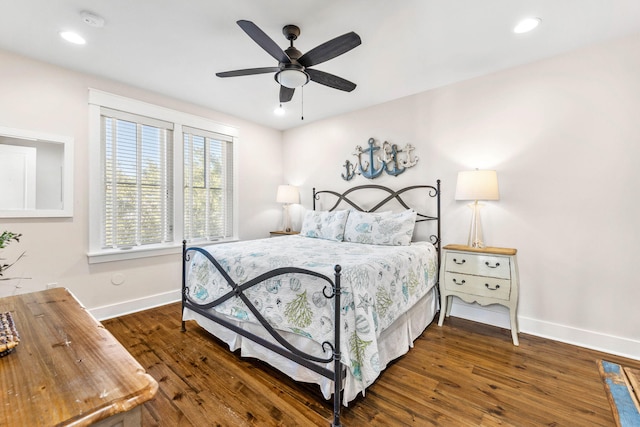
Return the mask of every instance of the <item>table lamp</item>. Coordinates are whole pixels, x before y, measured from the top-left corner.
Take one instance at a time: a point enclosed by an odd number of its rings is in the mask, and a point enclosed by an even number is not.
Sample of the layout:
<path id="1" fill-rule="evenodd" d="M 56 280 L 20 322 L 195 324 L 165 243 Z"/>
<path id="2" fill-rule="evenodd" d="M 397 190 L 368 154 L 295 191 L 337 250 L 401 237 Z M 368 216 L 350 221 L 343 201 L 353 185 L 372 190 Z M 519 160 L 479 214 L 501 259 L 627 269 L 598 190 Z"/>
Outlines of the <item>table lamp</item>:
<path id="1" fill-rule="evenodd" d="M 291 232 L 291 221 L 289 212 L 289 208 L 290 204 L 295 204 L 299 203 L 299 191 L 297 187 L 289 185 L 279 185 L 278 187 L 276 201 L 283 204 L 283 231 L 287 232 Z"/>
<path id="2" fill-rule="evenodd" d="M 496 171 L 490 170 L 476 170 L 469 171 L 462 171 L 458 173 L 455 197 L 455 200 L 471 200 L 474 202 L 469 205 L 473 210 L 468 242 L 468 246 L 476 248 L 481 248 L 485 247 L 483 240 L 480 212 L 481 205 L 477 201 L 484 200 L 499 200 L 498 180 Z"/>

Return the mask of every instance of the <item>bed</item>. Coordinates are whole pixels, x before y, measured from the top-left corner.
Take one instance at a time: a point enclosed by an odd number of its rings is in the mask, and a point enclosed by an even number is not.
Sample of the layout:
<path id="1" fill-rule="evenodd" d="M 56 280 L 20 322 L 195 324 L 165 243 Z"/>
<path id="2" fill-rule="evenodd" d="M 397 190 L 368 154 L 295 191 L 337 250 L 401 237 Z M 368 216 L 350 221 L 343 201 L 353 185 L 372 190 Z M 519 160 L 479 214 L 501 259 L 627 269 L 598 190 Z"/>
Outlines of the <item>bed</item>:
<path id="1" fill-rule="evenodd" d="M 434 185 L 417 185 L 395 190 L 380 185 L 361 185 L 341 193 L 329 190 L 313 191 L 313 209 L 305 213 L 300 234 L 230 243 L 183 247 L 182 329 L 188 319 L 193 321 L 229 345 L 231 351 L 240 350 L 242 356 L 263 360 L 297 381 L 316 383 L 327 400 L 333 395 L 333 426 L 339 426 L 341 402 L 345 406 L 374 382 L 389 362 L 405 354 L 436 315 L 438 299 L 437 278 L 440 254 L 440 180 Z M 432 224 L 427 232 L 417 230 L 420 223 Z"/>

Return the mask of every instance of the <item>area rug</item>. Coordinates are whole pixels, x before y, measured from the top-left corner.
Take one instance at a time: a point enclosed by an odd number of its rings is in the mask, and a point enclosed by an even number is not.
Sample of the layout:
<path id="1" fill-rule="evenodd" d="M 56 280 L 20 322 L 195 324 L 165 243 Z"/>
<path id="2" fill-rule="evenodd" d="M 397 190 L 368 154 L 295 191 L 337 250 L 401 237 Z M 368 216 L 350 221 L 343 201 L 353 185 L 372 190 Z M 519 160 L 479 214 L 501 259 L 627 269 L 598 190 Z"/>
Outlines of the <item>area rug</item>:
<path id="1" fill-rule="evenodd" d="M 638 396 L 640 393 L 639 386 L 640 370 L 627 368 L 617 364 L 603 360 L 598 360 L 598 367 L 609 401 L 611 405 L 614 418 L 618 426 L 623 427 L 640 427 L 640 406 Z"/>

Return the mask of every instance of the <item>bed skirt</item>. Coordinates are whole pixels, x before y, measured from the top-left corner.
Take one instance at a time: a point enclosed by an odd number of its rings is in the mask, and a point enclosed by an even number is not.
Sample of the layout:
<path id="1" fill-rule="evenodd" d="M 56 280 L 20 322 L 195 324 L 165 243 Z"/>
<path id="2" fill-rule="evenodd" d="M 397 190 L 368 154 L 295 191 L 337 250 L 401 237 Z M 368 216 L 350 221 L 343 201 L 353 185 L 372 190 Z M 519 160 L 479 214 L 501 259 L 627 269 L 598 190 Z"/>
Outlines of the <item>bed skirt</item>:
<path id="1" fill-rule="evenodd" d="M 296 381 L 318 384 L 323 395 L 326 399 L 330 399 L 334 390 L 332 381 L 316 373 L 293 362 L 197 313 L 185 308 L 183 315 L 183 320 L 193 320 L 210 333 L 226 343 L 232 351 L 240 349 L 242 357 L 251 357 L 264 361 Z M 381 371 L 393 360 L 407 353 L 409 349 L 413 347 L 413 343 L 433 320 L 437 311 L 437 290 L 434 286 L 406 313 L 402 315 L 380 334 L 378 351 Z M 362 384 L 347 370 L 344 378 L 342 402 L 344 407 L 360 393 L 366 394 Z M 312 354 L 324 355 L 319 344 L 300 335 L 289 332 L 282 332 L 282 336 L 290 342 L 297 348 Z M 261 337 L 273 341 L 272 337 L 259 325 L 241 321 L 225 316 L 227 320 Z M 333 370 L 333 363 L 329 363 L 324 367 Z"/>

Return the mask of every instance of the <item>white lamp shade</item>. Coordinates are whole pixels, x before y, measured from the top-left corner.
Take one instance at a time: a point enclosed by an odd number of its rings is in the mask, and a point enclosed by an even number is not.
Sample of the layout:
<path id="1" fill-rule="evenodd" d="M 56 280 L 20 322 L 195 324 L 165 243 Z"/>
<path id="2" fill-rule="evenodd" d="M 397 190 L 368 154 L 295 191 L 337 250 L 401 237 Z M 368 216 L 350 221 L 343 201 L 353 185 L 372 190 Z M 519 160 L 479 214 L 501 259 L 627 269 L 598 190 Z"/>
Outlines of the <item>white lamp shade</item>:
<path id="1" fill-rule="evenodd" d="M 289 185 L 278 185 L 277 195 L 276 199 L 278 203 L 294 204 L 298 204 L 300 199 L 299 196 L 299 191 L 297 187 Z"/>
<path id="2" fill-rule="evenodd" d="M 283 86 L 294 89 L 302 86 L 308 83 L 310 77 L 304 72 L 299 70 L 293 69 L 286 69 L 277 73 L 276 80 Z"/>
<path id="3" fill-rule="evenodd" d="M 455 197 L 456 200 L 499 200 L 499 192 L 497 174 L 495 170 L 474 170 L 472 171 L 462 171 L 458 173 Z"/>

